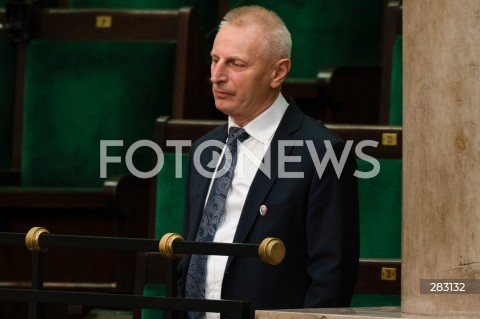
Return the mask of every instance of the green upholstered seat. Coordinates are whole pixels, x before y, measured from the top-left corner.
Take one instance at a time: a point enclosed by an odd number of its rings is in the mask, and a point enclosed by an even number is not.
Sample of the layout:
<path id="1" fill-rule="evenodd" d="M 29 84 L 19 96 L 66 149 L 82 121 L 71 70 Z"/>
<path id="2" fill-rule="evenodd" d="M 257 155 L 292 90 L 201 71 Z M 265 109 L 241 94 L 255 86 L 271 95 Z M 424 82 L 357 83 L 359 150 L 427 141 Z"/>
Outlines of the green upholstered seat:
<path id="1" fill-rule="evenodd" d="M 400 306 L 401 302 L 401 295 L 373 294 L 354 294 L 350 306 L 353 307 L 381 307 L 396 306 Z"/>
<path id="2" fill-rule="evenodd" d="M 108 164 L 108 176 L 128 174 L 123 157 L 128 147 L 137 140 L 152 138 L 154 121 L 160 115 L 170 114 L 171 108 L 175 51 L 175 42 L 107 42 L 59 41 L 33 40 L 27 50 L 25 86 L 23 152 L 22 169 L 22 185 L 40 187 L 100 187 L 105 179 L 100 179 L 100 140 L 123 140 L 124 147 L 112 147 L 108 149 L 108 156 L 122 156 L 122 164 Z M 136 169 L 143 171 L 148 171 L 151 154 L 140 149 L 133 158 Z"/>
<path id="3" fill-rule="evenodd" d="M 188 161 L 188 153 L 181 154 L 182 178 L 176 178 L 176 155 L 173 153 L 164 152 L 164 164 L 157 177 L 157 188 L 155 202 L 155 238 L 159 239 L 167 233 L 183 233 L 184 201 L 185 175 Z M 165 286 L 160 284 L 146 284 L 144 290 L 144 295 L 149 296 L 165 296 Z M 162 318 L 163 311 L 159 310 L 147 309 L 142 309 L 142 319 L 157 319 Z"/>
<path id="4" fill-rule="evenodd" d="M 361 242 L 360 247 L 360 258 L 400 258 L 401 250 L 401 221 L 402 167 L 401 159 L 378 159 L 380 163 L 380 171 L 378 175 L 371 179 L 358 179 L 359 189 L 360 229 Z M 371 164 L 362 160 L 358 160 L 358 166 L 360 171 L 367 171 L 371 170 Z"/>
<path id="5" fill-rule="evenodd" d="M 199 55 L 197 22 L 189 7 L 178 10 L 114 10 L 102 9 L 90 10 L 74 9 L 58 10 L 52 9 L 39 11 L 37 23 L 41 26 L 26 48 L 25 69 L 23 92 L 22 155 L 21 160 L 22 186 L 35 187 L 100 187 L 106 179 L 100 177 L 100 141 L 105 140 L 123 140 L 123 147 L 110 147 L 107 151 L 108 156 L 121 156 L 122 164 L 110 163 L 107 169 L 108 177 L 128 174 L 124 156 L 128 147 L 139 140 L 152 139 L 155 119 L 162 115 L 182 117 L 192 113 L 184 105 L 192 105 L 193 110 L 202 109 L 199 90 L 191 82 L 202 83 L 203 73 L 195 68 Z M 150 171 L 152 154 L 144 147 L 134 153 L 133 164 L 138 171 Z"/>
<path id="6" fill-rule="evenodd" d="M 401 208 L 402 186 L 402 163 L 401 159 L 378 159 L 380 163 L 380 171 L 378 175 L 371 179 L 358 179 L 359 195 L 360 223 L 360 258 L 401 258 Z M 378 294 L 354 294 L 351 304 L 352 307 L 400 306 L 400 295 Z M 357 160 L 359 171 L 368 171 L 372 169 L 371 164 L 362 160 Z"/>
<path id="7" fill-rule="evenodd" d="M 175 176 L 176 160 L 176 155 L 173 153 L 166 153 L 164 155 L 164 166 L 157 176 L 156 209 L 155 232 L 155 238 L 159 239 L 167 233 L 183 233 L 184 201 L 185 175 L 187 174 L 188 153 L 181 153 L 182 178 L 178 178 Z"/>
<path id="8" fill-rule="evenodd" d="M 402 90 L 403 92 L 402 77 L 403 73 L 402 72 L 402 37 L 400 34 L 395 40 L 393 49 L 392 66 L 391 82 L 390 101 L 389 124 L 392 125 L 402 125 L 403 104 Z"/>
<path id="9" fill-rule="evenodd" d="M 159 285 L 149 284 L 145 286 L 145 287 L 143 295 L 146 296 L 164 296 L 166 295 L 165 286 L 163 285 Z M 162 319 L 163 317 L 163 312 L 162 310 L 152 309 L 142 309 L 142 314 L 141 312 L 142 319 Z"/>
<path id="10" fill-rule="evenodd" d="M 229 1 L 232 6 L 241 5 L 258 4 L 273 10 L 284 20 L 292 35 L 293 42 L 292 55 L 292 68 L 288 77 L 297 78 L 315 78 L 321 68 L 333 66 L 366 66 L 379 65 L 380 56 L 383 0 L 339 0 L 335 1 L 327 0 L 288 0 L 284 1 L 272 0 L 246 0 L 244 1 Z"/>
<path id="11" fill-rule="evenodd" d="M 11 164 L 12 142 L 12 131 L 13 115 L 14 95 L 15 71 L 15 62 L 16 60 L 14 47 L 9 44 L 5 41 L 0 41 L 0 120 L 0 169 L 9 168 Z"/>

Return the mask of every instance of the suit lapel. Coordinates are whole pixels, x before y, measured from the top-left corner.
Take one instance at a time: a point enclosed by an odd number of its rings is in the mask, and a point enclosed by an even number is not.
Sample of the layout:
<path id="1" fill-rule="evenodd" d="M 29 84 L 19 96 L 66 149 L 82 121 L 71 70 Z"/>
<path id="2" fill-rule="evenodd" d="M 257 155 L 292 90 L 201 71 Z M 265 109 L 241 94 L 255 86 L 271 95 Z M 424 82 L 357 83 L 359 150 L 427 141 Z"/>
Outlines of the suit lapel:
<path id="1" fill-rule="evenodd" d="M 273 137 L 269 150 L 271 158 L 271 179 L 260 170 L 257 171 L 247 196 L 234 238 L 233 242 L 240 243 L 245 242 L 249 232 L 259 214 L 259 209 L 268 195 L 272 187 L 277 180 L 278 176 L 278 142 L 282 140 L 291 140 L 294 132 L 298 130 L 301 125 L 303 118 L 303 114 L 294 103 L 290 104 L 279 125 Z M 285 148 L 285 155 L 289 155 L 293 147 L 289 146 Z M 227 269 L 233 258 L 229 257 L 227 264 Z"/>

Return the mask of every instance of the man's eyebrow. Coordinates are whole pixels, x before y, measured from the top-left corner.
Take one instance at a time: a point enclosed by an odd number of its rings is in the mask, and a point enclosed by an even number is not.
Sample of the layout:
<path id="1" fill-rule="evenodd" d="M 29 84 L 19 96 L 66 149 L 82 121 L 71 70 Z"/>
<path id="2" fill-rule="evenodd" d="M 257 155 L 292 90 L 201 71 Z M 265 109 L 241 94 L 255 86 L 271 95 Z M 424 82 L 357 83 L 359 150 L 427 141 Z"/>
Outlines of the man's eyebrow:
<path id="1" fill-rule="evenodd" d="M 247 61 L 243 58 L 239 56 L 228 56 L 223 59 L 226 61 L 237 61 L 246 63 Z M 215 56 L 217 55 L 213 55 L 211 56 Z"/>
<path id="2" fill-rule="evenodd" d="M 225 60 L 236 60 L 245 61 L 245 59 L 239 56 L 235 55 L 231 56 L 229 56 L 225 57 Z M 210 53 L 211 58 L 212 57 L 215 56 L 219 56 L 212 51 Z"/>
<path id="3" fill-rule="evenodd" d="M 238 56 L 229 56 L 231 57 L 227 57 L 226 60 L 229 61 L 239 61 L 244 62 L 246 61 L 242 58 Z"/>

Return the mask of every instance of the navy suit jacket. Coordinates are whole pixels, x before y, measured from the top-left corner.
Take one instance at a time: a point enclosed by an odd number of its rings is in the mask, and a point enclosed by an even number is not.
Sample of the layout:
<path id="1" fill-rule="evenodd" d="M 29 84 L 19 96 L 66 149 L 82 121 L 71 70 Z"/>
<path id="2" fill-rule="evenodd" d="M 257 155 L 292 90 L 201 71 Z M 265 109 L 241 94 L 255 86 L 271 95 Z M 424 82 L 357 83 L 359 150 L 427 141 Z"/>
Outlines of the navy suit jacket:
<path id="1" fill-rule="evenodd" d="M 314 161 L 306 141 L 315 147 L 315 152 L 320 162 L 327 151 L 326 142 L 331 144 L 339 161 L 346 143 L 320 123 L 305 115 L 292 100 L 273 137 L 270 148 L 271 160 L 271 176 L 267 177 L 260 169 L 256 174 L 246 199 L 234 238 L 234 243 L 250 243 L 259 244 L 265 237 L 277 237 L 283 241 L 286 247 L 286 256 L 282 263 L 276 266 L 265 264 L 257 258 L 229 257 L 222 286 L 222 299 L 250 301 L 253 315 L 255 310 L 260 309 L 339 307 L 349 306 L 356 278 L 359 254 L 359 226 L 357 182 L 353 175 L 356 168 L 355 158 L 350 152 L 339 179 L 331 162 L 323 170 Z M 201 143 L 210 140 L 225 142 L 227 135 L 227 124 L 215 129 L 197 141 L 192 146 L 186 186 L 185 209 L 185 235 L 188 241 L 194 241 L 203 211 L 210 179 L 202 176 L 193 166 L 193 153 Z M 304 178 L 279 178 L 279 141 L 299 141 L 303 146 L 285 146 L 285 156 L 299 156 L 285 161 L 285 172 L 303 172 Z M 178 291 L 183 294 L 185 278 L 190 257 L 185 255 L 179 268 L 183 269 Z M 200 161 L 205 169 L 212 158 L 212 151 L 207 148 L 201 153 Z M 267 206 L 268 212 L 265 217 L 258 213 L 261 205 Z"/>

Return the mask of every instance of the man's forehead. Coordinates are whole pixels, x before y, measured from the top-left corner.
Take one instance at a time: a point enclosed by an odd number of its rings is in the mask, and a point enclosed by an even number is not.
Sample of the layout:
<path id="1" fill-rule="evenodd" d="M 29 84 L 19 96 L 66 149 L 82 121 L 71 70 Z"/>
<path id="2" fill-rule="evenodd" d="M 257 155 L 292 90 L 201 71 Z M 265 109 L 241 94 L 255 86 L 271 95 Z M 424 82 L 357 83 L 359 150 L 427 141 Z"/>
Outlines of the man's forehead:
<path id="1" fill-rule="evenodd" d="M 259 46 L 262 38 L 258 29 L 247 26 L 239 27 L 232 25 L 226 25 L 220 29 L 214 41 L 211 53 L 213 55 L 217 55 L 236 56 L 240 57 L 251 54 L 259 50 Z"/>

